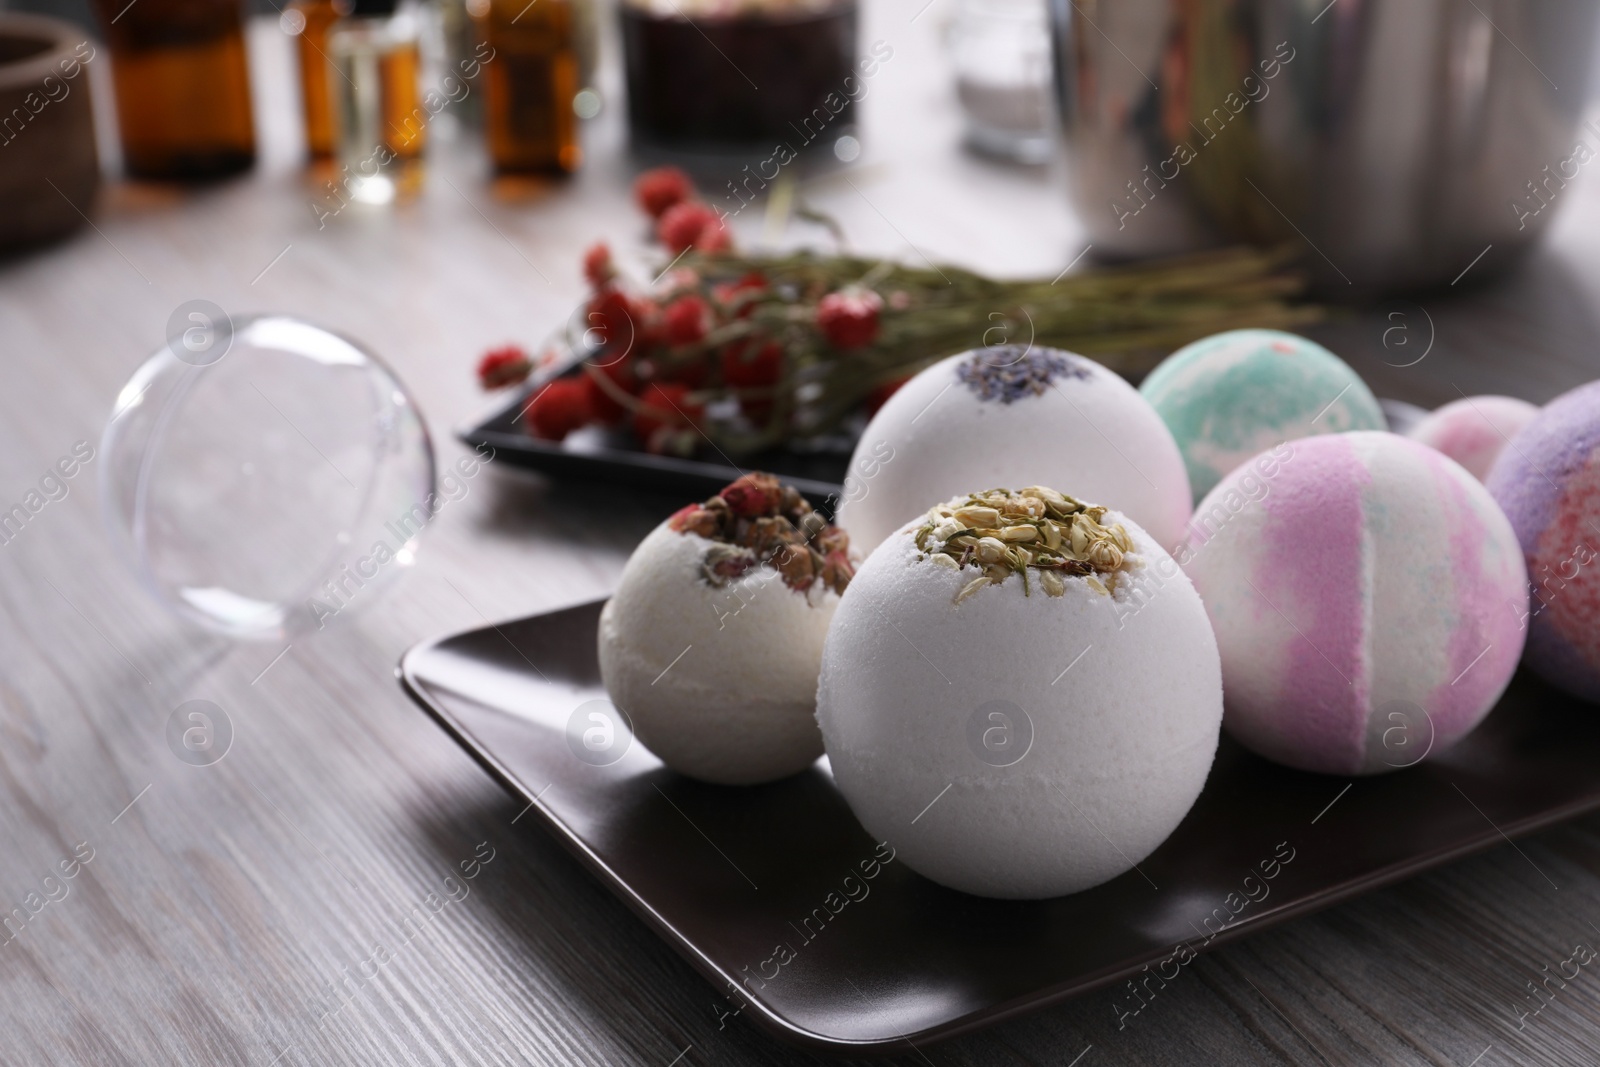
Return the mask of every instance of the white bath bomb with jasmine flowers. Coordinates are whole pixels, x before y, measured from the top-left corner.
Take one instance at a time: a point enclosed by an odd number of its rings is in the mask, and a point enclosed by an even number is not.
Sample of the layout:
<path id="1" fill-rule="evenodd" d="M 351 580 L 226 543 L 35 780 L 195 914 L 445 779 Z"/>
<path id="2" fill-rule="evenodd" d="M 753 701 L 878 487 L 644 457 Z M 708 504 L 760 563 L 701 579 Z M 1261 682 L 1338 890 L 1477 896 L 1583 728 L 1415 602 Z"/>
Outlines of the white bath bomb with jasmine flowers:
<path id="1" fill-rule="evenodd" d="M 630 557 L 615 595 L 601 611 L 598 644 L 601 678 L 613 703 L 629 717 L 636 738 L 673 770 L 703 781 L 729 785 L 758 784 L 798 773 L 822 755 L 821 738 L 814 719 L 816 687 L 823 644 L 831 618 L 853 571 L 846 536 L 770 475 L 750 473 L 704 504 L 687 507 L 651 532 Z"/>
<path id="2" fill-rule="evenodd" d="M 837 784 L 862 825 L 920 874 L 951 888 L 988 897 L 1036 899 L 1076 892 L 1117 877 L 1148 856 L 1178 825 L 1202 790 L 1216 749 L 1222 716 L 1221 669 L 1217 646 L 1199 596 L 1170 556 L 1146 531 L 1123 515 L 1078 503 L 1037 487 L 1014 493 L 992 492 L 954 500 L 896 533 L 867 557 L 836 610 L 823 655 L 816 713 Z M 1062 548 L 1052 551 L 1045 521 L 1058 524 Z"/>
<path id="3" fill-rule="evenodd" d="M 1181 450 L 1158 412 L 1131 385 L 1109 369 L 1079 355 L 1055 349 L 1004 344 L 952 356 L 920 372 L 897 391 L 874 416 L 860 438 L 847 473 L 838 520 L 865 555 L 931 504 L 979 486 L 1045 485 L 1122 511 L 1170 550 L 1181 543 L 1193 504 Z"/>

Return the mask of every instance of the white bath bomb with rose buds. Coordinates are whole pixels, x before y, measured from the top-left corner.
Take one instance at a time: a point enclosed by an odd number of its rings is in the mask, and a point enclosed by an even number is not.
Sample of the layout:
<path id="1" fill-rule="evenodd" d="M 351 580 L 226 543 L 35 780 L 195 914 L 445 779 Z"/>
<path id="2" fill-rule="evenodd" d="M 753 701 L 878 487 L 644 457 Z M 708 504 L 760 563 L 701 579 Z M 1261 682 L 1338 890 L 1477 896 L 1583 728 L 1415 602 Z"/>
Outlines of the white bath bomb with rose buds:
<path id="1" fill-rule="evenodd" d="M 700 506 L 686 507 L 649 534 L 629 559 L 617 591 L 601 612 L 598 643 L 601 678 L 613 703 L 628 716 L 637 739 L 669 767 L 691 777 L 716 784 L 745 785 L 777 780 L 806 768 L 822 753 L 821 739 L 813 716 L 822 645 L 832 616 L 853 570 L 844 532 L 826 523 L 795 491 L 768 475 L 749 473 Z"/>
<path id="2" fill-rule="evenodd" d="M 991 492 L 951 501 L 893 535 L 864 562 L 836 611 L 823 654 L 817 713 L 836 783 L 863 826 L 920 874 L 951 888 L 983 896 L 1034 899 L 1077 892 L 1119 876 L 1147 857 L 1183 820 L 1205 783 L 1216 749 L 1223 709 L 1218 648 L 1198 594 L 1169 554 L 1131 519 L 1036 487 L 1016 493 Z"/>
<path id="3" fill-rule="evenodd" d="M 1193 506 L 1188 477 L 1179 447 L 1159 414 L 1131 385 L 1106 367 L 1071 352 L 1030 346 L 1001 345 L 952 356 L 920 372 L 897 391 L 873 417 L 858 442 L 847 473 L 838 517 L 859 552 L 868 553 L 930 505 L 978 486 L 1043 484 L 1121 510 L 1166 548 L 1180 544 Z"/>

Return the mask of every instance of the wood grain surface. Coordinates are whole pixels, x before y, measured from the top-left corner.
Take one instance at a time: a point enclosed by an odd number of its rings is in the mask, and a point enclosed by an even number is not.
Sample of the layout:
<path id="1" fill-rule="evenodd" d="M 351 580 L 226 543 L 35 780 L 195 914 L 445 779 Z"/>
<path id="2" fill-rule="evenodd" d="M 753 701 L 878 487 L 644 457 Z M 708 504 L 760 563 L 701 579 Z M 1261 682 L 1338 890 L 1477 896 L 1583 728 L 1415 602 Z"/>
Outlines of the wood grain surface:
<path id="1" fill-rule="evenodd" d="M 719 1029 L 713 991 L 536 828 L 401 692 L 392 673 L 401 651 L 423 637 L 577 602 L 608 591 L 634 543 L 680 501 L 630 498 L 490 468 L 426 535 L 417 565 L 380 605 L 289 646 L 224 642 L 164 614 L 110 553 L 96 496 L 99 454 L 0 551 L 0 913 L 17 909 L 0 945 L 0 1064 L 798 1064 L 815 1060 L 733 1020 Z M 93 206 L 94 224 L 63 245 L 0 265 L 0 511 L 21 500 L 78 441 L 95 447 L 121 383 L 158 344 L 177 304 L 204 297 L 235 313 L 272 309 L 301 315 L 363 339 L 392 363 L 422 403 L 444 462 L 463 454 L 450 432 L 483 410 L 469 368 L 487 344 L 538 340 L 580 297 L 579 251 L 600 235 L 642 268 L 651 262 L 626 186 L 636 163 L 626 155 L 613 70 L 609 110 L 586 130 L 586 167 L 570 182 L 488 182 L 475 141 L 440 130 L 424 196 L 387 213 L 346 209 L 320 229 L 310 203 L 321 194 L 300 172 L 287 40 L 269 20 L 253 28 L 252 54 L 264 155 L 252 176 L 199 191 L 113 184 Z M 933 1065 L 1282 1063 L 1591 1064 L 1600 1058 L 1600 972 L 1589 966 L 1535 1002 L 1529 990 L 1584 944 L 1600 945 L 1600 817 L 1569 824 L 1203 957 L 1119 1030 L 1112 990 L 904 1058 Z M 1084 249 L 1055 175 L 989 165 L 962 153 L 937 34 L 939 14 L 903 4 L 869 7 L 864 37 L 894 47 L 865 100 L 864 154 L 849 170 L 807 179 L 806 197 L 839 216 L 859 248 L 1016 274 L 1056 272 Z M 1507 391 L 1539 402 L 1600 373 L 1594 305 L 1600 294 L 1600 171 L 1584 170 L 1546 246 L 1489 287 L 1470 274 L 1445 295 L 1356 311 L 1314 332 L 1359 368 L 1380 394 L 1432 405 L 1465 393 Z M 189 698 L 216 701 L 235 730 L 228 756 L 207 768 L 181 763 L 164 740 L 168 716 Z M 735 222 L 748 244 L 761 234 L 754 207 Z"/>

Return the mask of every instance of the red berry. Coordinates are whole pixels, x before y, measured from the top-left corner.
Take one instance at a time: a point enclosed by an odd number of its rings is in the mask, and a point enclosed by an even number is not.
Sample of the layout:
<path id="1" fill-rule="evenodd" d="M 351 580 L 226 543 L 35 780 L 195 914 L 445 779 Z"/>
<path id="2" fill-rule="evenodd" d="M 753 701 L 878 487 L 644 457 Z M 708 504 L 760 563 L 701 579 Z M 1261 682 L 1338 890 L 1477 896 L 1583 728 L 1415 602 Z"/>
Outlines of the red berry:
<path id="1" fill-rule="evenodd" d="M 769 340 L 761 343 L 752 355 L 747 355 L 751 344 L 751 339 L 741 339 L 724 346 L 721 355 L 721 369 L 724 382 L 733 387 L 763 387 L 775 384 L 782 377 L 783 348 L 778 342 Z"/>
<path id="2" fill-rule="evenodd" d="M 639 397 L 643 407 L 634 413 L 633 426 L 636 437 L 648 447 L 659 430 L 691 427 L 702 412 L 698 405 L 691 405 L 688 400 L 689 387 L 674 383 L 651 383 Z"/>
<path id="3" fill-rule="evenodd" d="M 817 324 L 830 344 L 840 349 L 861 347 L 871 343 L 876 337 L 880 329 L 879 314 L 883 304 L 881 297 L 871 290 L 848 290 L 828 294 L 823 297 L 817 308 Z"/>
<path id="4" fill-rule="evenodd" d="M 692 182 L 683 171 L 675 167 L 663 166 L 644 172 L 634 182 L 634 193 L 640 207 L 653 218 L 658 218 L 671 207 L 688 199 L 694 192 Z"/>
<path id="5" fill-rule="evenodd" d="M 766 280 L 760 272 L 752 272 L 735 282 L 716 285 L 713 289 L 713 293 L 723 310 L 735 318 L 746 318 L 753 312 L 755 305 L 755 295 L 766 289 Z"/>
<path id="6" fill-rule="evenodd" d="M 719 218 L 704 226 L 694 241 L 693 246 L 698 251 L 709 253 L 727 252 L 732 246 L 731 235 Z"/>
<path id="7" fill-rule="evenodd" d="M 525 424 L 535 437 L 552 441 L 561 441 L 572 431 L 590 422 L 592 417 L 588 401 L 589 391 L 580 378 L 563 378 L 548 383 L 536 396 L 530 405 L 525 416 Z"/>
<path id="8" fill-rule="evenodd" d="M 476 373 L 482 389 L 494 389 L 524 381 L 532 371 L 532 362 L 526 352 L 517 345 L 510 344 L 487 351 L 479 362 Z"/>
<path id="9" fill-rule="evenodd" d="M 598 242 L 585 252 L 583 260 L 583 269 L 585 277 L 594 289 L 599 290 L 607 286 L 616 274 L 608 246 L 603 242 Z"/>
<path id="10" fill-rule="evenodd" d="M 596 293 L 588 302 L 585 319 L 586 333 L 604 347 L 617 346 L 624 350 L 632 349 L 639 334 L 638 308 L 627 295 L 619 290 L 607 287 Z"/>
<path id="11" fill-rule="evenodd" d="M 631 358 L 603 357 L 598 358 L 590 364 L 594 370 L 584 367 L 581 379 L 585 384 L 589 409 L 594 420 L 607 425 L 615 425 L 626 413 L 627 409 L 607 391 L 595 378 L 596 373 L 605 377 L 624 392 L 633 393 L 635 379 Z"/>
<path id="12" fill-rule="evenodd" d="M 904 376 L 878 385 L 869 393 L 865 403 L 866 411 L 869 416 L 873 415 L 910 379 Z"/>
<path id="13" fill-rule="evenodd" d="M 676 382 L 695 389 L 703 385 L 709 373 L 708 360 L 698 356 L 693 358 L 672 363 L 661 360 L 653 364 L 658 379 L 664 382 Z"/>
<path id="14" fill-rule="evenodd" d="M 705 337 L 710 328 L 711 313 L 706 301 L 697 295 L 685 295 L 672 302 L 665 310 L 663 325 L 664 339 L 668 345 L 683 345 L 695 343 Z"/>
<path id="15" fill-rule="evenodd" d="M 723 251 L 730 245 L 729 235 L 717 212 L 703 203 L 686 201 L 674 205 L 659 218 L 656 237 L 675 255 L 691 247 L 704 251 Z"/>

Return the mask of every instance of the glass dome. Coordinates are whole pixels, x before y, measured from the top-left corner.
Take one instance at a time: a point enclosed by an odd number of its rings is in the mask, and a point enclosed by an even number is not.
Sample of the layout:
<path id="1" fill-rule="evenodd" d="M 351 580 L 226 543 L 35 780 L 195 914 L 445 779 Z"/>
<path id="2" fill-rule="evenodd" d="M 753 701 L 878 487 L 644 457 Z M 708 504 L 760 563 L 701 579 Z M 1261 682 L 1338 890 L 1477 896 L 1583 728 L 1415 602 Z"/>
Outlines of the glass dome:
<path id="1" fill-rule="evenodd" d="M 220 308 L 197 301 L 174 312 L 166 345 L 151 356 L 122 388 L 102 439 L 100 486 L 103 507 L 116 547 L 155 595 L 177 614 L 214 631 L 245 638 L 278 638 L 323 627 L 376 601 L 382 588 L 414 562 L 417 540 L 436 508 L 434 454 L 423 418 L 399 380 L 374 354 L 344 337 L 292 317 L 270 314 L 232 322 Z"/>

